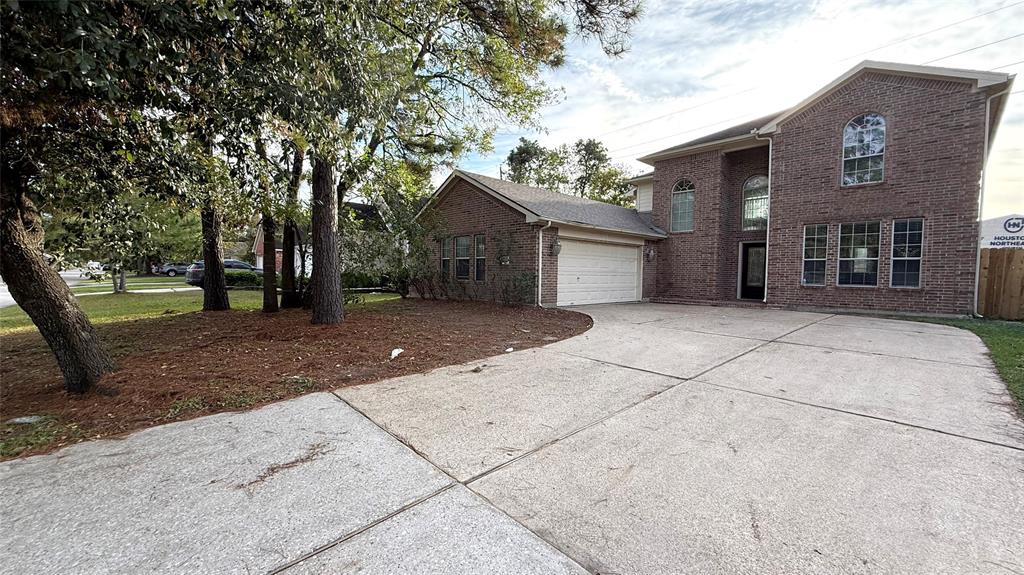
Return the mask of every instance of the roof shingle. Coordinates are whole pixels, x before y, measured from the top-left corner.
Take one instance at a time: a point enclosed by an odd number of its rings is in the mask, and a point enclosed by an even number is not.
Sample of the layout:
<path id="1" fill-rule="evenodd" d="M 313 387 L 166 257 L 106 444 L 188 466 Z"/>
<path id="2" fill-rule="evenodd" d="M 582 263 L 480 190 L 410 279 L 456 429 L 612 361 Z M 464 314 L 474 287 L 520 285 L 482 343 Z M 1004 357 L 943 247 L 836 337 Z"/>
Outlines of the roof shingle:
<path id="1" fill-rule="evenodd" d="M 472 182 L 504 197 L 511 202 L 543 219 L 645 236 L 664 237 L 665 233 L 656 227 L 647 223 L 635 210 L 615 205 L 560 193 L 468 172 L 457 170 L 456 172 Z"/>

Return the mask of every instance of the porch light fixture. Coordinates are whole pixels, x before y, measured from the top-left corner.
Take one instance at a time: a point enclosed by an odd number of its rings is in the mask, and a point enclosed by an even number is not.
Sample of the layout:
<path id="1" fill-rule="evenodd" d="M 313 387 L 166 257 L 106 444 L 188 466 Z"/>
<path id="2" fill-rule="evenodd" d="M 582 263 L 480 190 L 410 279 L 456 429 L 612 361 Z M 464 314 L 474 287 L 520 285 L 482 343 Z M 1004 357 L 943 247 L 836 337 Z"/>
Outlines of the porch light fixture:
<path id="1" fill-rule="evenodd" d="M 645 262 L 653 262 L 656 254 L 654 246 L 649 246 L 644 250 Z"/>
<path id="2" fill-rule="evenodd" d="M 554 256 L 558 256 L 561 250 L 561 245 L 560 240 L 556 239 L 551 248 L 551 255 Z"/>

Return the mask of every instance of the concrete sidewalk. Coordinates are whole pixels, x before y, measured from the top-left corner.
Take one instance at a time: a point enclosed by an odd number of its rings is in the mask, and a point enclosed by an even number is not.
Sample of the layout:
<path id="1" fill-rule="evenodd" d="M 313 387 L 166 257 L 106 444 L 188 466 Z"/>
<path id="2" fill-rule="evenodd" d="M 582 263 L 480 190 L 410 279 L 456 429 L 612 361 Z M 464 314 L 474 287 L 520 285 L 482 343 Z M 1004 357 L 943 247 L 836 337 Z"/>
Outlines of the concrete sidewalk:
<path id="1" fill-rule="evenodd" d="M 910 322 L 765 310 L 659 305 L 618 305 L 581 308 L 595 318 L 595 328 L 570 340 L 432 372 L 302 397 L 246 413 L 217 415 L 145 430 L 117 440 L 80 444 L 54 454 L 0 463 L 0 573 L 48 572 L 369 573 L 1024 573 L 1024 430 L 977 337 L 955 328 Z"/>

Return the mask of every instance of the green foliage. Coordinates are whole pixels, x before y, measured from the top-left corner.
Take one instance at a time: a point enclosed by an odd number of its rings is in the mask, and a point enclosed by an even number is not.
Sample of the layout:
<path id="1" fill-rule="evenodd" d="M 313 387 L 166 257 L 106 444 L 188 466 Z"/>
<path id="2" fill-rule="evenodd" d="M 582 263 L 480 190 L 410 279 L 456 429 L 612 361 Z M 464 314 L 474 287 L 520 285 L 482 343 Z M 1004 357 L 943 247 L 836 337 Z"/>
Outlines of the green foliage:
<path id="1" fill-rule="evenodd" d="M 232 271 L 225 274 L 225 281 L 227 286 L 232 287 L 262 287 L 263 283 L 263 275 L 252 271 Z"/>
<path id="2" fill-rule="evenodd" d="M 1000 376 L 1006 384 L 1011 396 L 1015 400 L 1018 413 L 1024 416 L 1024 322 L 977 319 L 945 319 L 929 318 L 924 321 L 949 325 L 968 330 L 979 336 L 988 348 L 992 359 Z"/>
<path id="3" fill-rule="evenodd" d="M 553 148 L 546 148 L 533 140 L 520 138 L 519 144 L 509 154 L 506 160 L 508 171 L 506 175 L 511 181 L 544 188 L 550 190 L 632 208 L 634 199 L 632 188 L 626 181 L 629 177 L 623 166 L 613 164 L 604 144 L 593 139 L 579 140 L 570 147 L 565 145 Z"/>
<path id="4" fill-rule="evenodd" d="M 14 457 L 29 449 L 36 447 L 50 444 L 62 437 L 70 441 L 80 437 L 81 433 L 76 426 L 63 425 L 53 417 L 47 416 L 33 423 L 6 423 L 0 424 L 0 457 Z"/>

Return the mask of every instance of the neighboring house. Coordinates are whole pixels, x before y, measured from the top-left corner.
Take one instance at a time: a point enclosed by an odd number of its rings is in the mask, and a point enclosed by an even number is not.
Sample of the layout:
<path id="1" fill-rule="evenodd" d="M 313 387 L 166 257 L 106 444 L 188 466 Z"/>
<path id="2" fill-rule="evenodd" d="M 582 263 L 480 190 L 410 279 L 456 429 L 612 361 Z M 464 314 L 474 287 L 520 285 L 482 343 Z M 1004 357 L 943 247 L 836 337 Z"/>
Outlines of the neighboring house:
<path id="1" fill-rule="evenodd" d="M 632 180 L 637 187 L 636 211 L 456 171 L 437 191 L 425 209 L 435 210 L 446 223 L 450 238 L 437 245 L 438 271 L 450 273 L 456 282 L 488 282 L 474 273 L 479 237 L 483 237 L 483 267 L 496 265 L 488 240 L 498 233 L 516 238 L 520 247 L 508 265 L 537 274 L 542 305 L 648 300 L 670 302 L 725 303 L 762 302 L 772 306 L 811 309 L 847 309 L 923 313 L 966 314 L 974 310 L 982 169 L 1014 76 L 998 73 L 864 61 L 793 108 L 642 157 L 655 170 Z"/>

